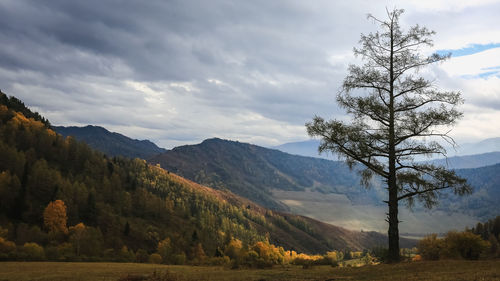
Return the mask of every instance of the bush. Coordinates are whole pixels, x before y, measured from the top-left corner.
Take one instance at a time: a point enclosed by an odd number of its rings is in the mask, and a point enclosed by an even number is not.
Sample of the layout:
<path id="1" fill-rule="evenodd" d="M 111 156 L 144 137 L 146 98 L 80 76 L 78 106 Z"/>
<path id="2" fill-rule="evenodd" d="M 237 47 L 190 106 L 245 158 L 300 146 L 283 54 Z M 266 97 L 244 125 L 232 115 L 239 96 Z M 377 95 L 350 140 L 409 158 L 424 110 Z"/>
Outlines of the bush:
<path id="1" fill-rule="evenodd" d="M 11 241 L 8 241 L 2 237 L 0 237 L 0 260 L 8 260 L 14 257 L 15 257 L 15 253 L 16 247 L 15 243 Z"/>
<path id="2" fill-rule="evenodd" d="M 47 246 L 45 249 L 46 258 L 49 260 L 54 261 L 55 261 L 59 260 L 60 256 L 59 250 L 57 246 Z"/>
<path id="3" fill-rule="evenodd" d="M 452 231 L 446 234 L 445 239 L 438 239 L 436 234 L 433 234 L 422 239 L 418 244 L 418 250 L 423 259 L 430 260 L 436 260 L 442 257 L 450 258 L 477 259 L 488 249 L 490 248 L 490 243 L 484 240 L 478 235 L 468 232 L 460 232 Z"/>
<path id="4" fill-rule="evenodd" d="M 46 259 L 45 258 L 45 253 L 43 247 L 42 247 L 35 243 L 25 243 L 22 248 L 23 257 L 28 260 L 34 260 L 38 261 Z"/>
<path id="5" fill-rule="evenodd" d="M 380 246 L 379 246 L 372 248 L 370 252 L 373 257 L 382 262 L 384 262 L 387 260 L 388 254 L 388 248 Z"/>
<path id="6" fill-rule="evenodd" d="M 73 261 L 75 257 L 75 250 L 73 246 L 73 244 L 66 242 L 58 245 L 58 247 L 59 259 L 63 261 Z"/>
<path id="7" fill-rule="evenodd" d="M 149 263 L 156 264 L 160 264 L 162 263 L 162 259 L 161 255 L 157 253 L 154 253 L 149 256 Z"/>
<path id="8" fill-rule="evenodd" d="M 484 240 L 478 235 L 474 234 L 470 232 L 457 232 L 453 231 L 448 233 L 444 239 L 444 243 L 445 247 L 443 253 L 444 256 L 451 258 L 462 258 L 467 259 L 474 260 L 478 259 L 483 252 L 490 248 L 490 243 Z"/>
<path id="9" fill-rule="evenodd" d="M 0 237 L 0 253 L 7 254 L 15 250 L 16 248 L 16 246 L 14 242 L 10 241 L 8 241 L 2 237 Z"/>
<path id="10" fill-rule="evenodd" d="M 173 263 L 177 265 L 181 265 L 185 264 L 186 260 L 186 256 L 185 253 L 181 253 L 181 254 L 174 255 L 173 258 Z"/>
<path id="11" fill-rule="evenodd" d="M 438 239 L 436 234 L 432 234 L 430 235 L 425 237 L 419 241 L 417 246 L 419 254 L 420 254 L 423 259 L 428 260 L 437 260 L 440 258 L 440 254 L 442 250 L 444 245 L 442 239 Z"/>
<path id="12" fill-rule="evenodd" d="M 143 263 L 144 263 L 148 262 L 149 258 L 148 252 L 143 249 L 138 249 L 136 252 L 136 262 Z"/>
<path id="13" fill-rule="evenodd" d="M 417 262 L 422 260 L 422 256 L 418 254 L 416 255 L 412 258 L 413 263 L 414 262 Z"/>
<path id="14" fill-rule="evenodd" d="M 212 257 L 207 259 L 206 264 L 212 266 L 225 266 L 230 264 L 230 260 L 229 257 L 225 256 L 221 257 Z"/>

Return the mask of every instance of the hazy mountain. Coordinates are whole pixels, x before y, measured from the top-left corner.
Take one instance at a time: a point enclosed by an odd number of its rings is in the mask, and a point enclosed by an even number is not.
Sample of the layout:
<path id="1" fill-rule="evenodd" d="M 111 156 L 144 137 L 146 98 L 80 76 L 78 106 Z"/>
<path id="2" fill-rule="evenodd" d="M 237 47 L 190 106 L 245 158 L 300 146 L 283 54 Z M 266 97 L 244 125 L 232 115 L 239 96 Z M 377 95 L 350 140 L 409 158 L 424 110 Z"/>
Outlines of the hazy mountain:
<path id="1" fill-rule="evenodd" d="M 303 141 L 299 142 L 292 142 L 272 147 L 272 149 L 276 149 L 289 154 L 296 155 L 312 157 L 321 158 L 332 160 L 336 160 L 336 157 L 332 156 L 331 153 L 325 153 L 319 154 L 318 149 L 320 142 L 321 141 L 312 139 L 312 140 Z"/>
<path id="2" fill-rule="evenodd" d="M 130 158 L 138 158 L 147 159 L 157 154 L 165 152 L 167 150 L 157 146 L 149 140 L 140 140 L 132 139 L 119 133 L 111 132 L 102 127 L 89 125 L 84 127 L 80 127 L 70 126 L 71 127 L 55 126 L 52 127 L 56 132 L 64 136 L 73 136 L 78 140 L 86 143 L 91 147 L 104 153 L 110 156 L 116 156 L 120 155 Z"/>
<path id="3" fill-rule="evenodd" d="M 476 143 L 465 143 L 453 148 L 445 146 L 448 152 L 449 159 L 456 156 L 468 156 L 478 154 L 483 154 L 491 152 L 500 152 L 500 138 L 489 138 Z M 337 157 L 329 153 L 318 154 L 318 149 L 320 141 L 318 140 L 306 140 L 308 141 L 292 142 L 272 147 L 270 147 L 290 154 L 313 157 L 328 159 L 333 160 L 337 160 Z M 477 161 L 470 158 L 466 159 L 457 159 L 452 161 L 457 168 L 461 168 L 459 162 L 464 161 L 471 161 L 471 168 L 494 164 L 490 159 L 493 159 L 486 156 Z M 486 161 L 484 165 L 479 162 L 483 160 Z M 468 168 L 467 164 L 463 164 L 463 168 Z M 473 165 L 472 162 L 478 163 Z M 424 158 L 420 159 L 424 161 Z M 441 162 L 440 160 L 436 162 Z"/>
<path id="4" fill-rule="evenodd" d="M 500 163 L 500 152 L 489 152 L 487 153 L 461 156 L 457 156 L 434 160 L 428 161 L 433 164 L 447 167 L 449 169 L 462 169 L 475 168 L 493 165 L 499 163 Z"/>
<path id="5" fill-rule="evenodd" d="M 344 194 L 354 202 L 382 202 L 376 198 L 376 192 L 361 187 L 358 175 L 350 171 L 348 167 L 342 162 L 288 154 L 274 149 L 270 149 L 249 144 L 219 139 L 208 139 L 200 144 L 177 147 L 150 159 L 152 163 L 159 164 L 164 168 L 194 181 L 219 189 L 228 189 L 237 194 L 243 196 L 267 207 L 282 210 L 287 209 L 281 202 L 273 197 L 272 190 L 301 191 L 316 191 L 324 193 L 339 193 Z"/>
<path id="6" fill-rule="evenodd" d="M 474 143 L 467 143 L 459 145 L 456 149 L 456 151 L 453 149 L 448 149 L 449 156 L 461 156 L 466 155 L 481 154 L 491 152 L 496 152 L 500 151 L 500 138 L 490 138 Z"/>

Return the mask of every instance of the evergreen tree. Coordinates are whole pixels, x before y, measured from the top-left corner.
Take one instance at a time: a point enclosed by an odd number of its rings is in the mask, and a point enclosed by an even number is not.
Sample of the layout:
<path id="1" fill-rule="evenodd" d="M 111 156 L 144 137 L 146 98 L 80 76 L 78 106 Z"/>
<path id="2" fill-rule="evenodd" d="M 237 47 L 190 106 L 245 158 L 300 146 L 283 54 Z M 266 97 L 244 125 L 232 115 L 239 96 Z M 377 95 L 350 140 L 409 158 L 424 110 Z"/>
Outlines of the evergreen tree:
<path id="1" fill-rule="evenodd" d="M 411 208 L 416 198 L 428 208 L 436 204 L 440 190 L 451 188 L 456 194 L 463 195 L 471 192 L 471 187 L 453 171 L 449 171 L 444 168 L 414 161 L 414 156 L 446 155 L 446 150 L 434 138 L 441 138 L 454 144 L 453 140 L 444 129 L 454 124 L 463 115 L 457 108 L 463 101 L 459 92 L 437 90 L 432 81 L 419 76 L 418 72 L 422 67 L 445 60 L 450 57 L 437 54 L 426 56 L 420 54 L 423 47 L 432 46 L 431 36 L 434 32 L 418 25 L 410 27 L 408 31 L 403 31 L 399 23 L 399 19 L 404 10 L 387 11 L 388 20 L 383 21 L 369 15 L 370 19 L 380 25 L 381 31 L 361 36 L 360 43 L 362 47 L 354 49 L 354 54 L 361 57 L 366 63 L 361 66 L 349 65 L 348 74 L 343 83 L 342 91 L 337 95 L 337 101 L 354 119 L 350 123 L 337 120 L 326 121 L 320 117 L 315 117 L 313 121 L 306 124 L 309 135 L 323 138 L 318 151 L 331 151 L 345 158 L 351 168 L 358 162 L 366 167 L 360 171 L 363 184 L 367 186 L 373 175 L 379 176 L 387 183 L 388 197 L 388 210 L 389 262 L 399 261 L 399 250 L 398 209 L 399 201 L 405 200 Z"/>

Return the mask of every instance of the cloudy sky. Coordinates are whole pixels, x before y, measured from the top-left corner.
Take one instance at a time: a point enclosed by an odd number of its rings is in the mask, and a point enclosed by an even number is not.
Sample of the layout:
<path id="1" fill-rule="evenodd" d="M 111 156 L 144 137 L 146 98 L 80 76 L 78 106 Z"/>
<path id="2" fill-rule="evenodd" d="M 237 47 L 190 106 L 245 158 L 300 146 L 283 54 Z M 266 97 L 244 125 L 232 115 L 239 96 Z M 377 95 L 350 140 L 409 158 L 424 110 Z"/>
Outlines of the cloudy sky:
<path id="1" fill-rule="evenodd" d="M 23 100 L 26 104 L 46 117 L 55 125 L 99 125 L 134 138 L 151 140 L 165 148 L 201 141 L 212 136 L 269 146 L 308 139 L 304 125 L 316 114 L 327 118 L 343 116 L 343 111 L 336 108 L 335 99 L 349 63 L 356 62 L 351 49 L 357 45 L 360 34 L 376 30 L 377 26 L 366 18 L 367 12 L 384 19 L 386 6 L 406 9 L 401 21 L 404 28 L 417 23 L 437 32 L 432 51 L 452 51 L 453 57 L 448 62 L 427 69 L 439 88 L 461 90 L 466 101 L 462 108 L 465 116 L 452 133 L 460 143 L 500 136 L 500 1 L 421 0 L 409 1 L 284 1 L 164 0 L 132 1 L 0 0 L 0 90 Z"/>

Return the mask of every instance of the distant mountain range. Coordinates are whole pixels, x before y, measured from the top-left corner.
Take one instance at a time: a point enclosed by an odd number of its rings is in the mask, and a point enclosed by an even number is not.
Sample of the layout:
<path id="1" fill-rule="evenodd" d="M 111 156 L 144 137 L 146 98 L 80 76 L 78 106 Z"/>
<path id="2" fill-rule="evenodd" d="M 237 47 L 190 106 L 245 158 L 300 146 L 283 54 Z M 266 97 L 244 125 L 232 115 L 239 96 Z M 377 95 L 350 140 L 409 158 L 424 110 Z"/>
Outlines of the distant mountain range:
<path id="1" fill-rule="evenodd" d="M 448 149 L 449 156 L 460 156 L 477 154 L 481 154 L 491 152 L 496 152 L 500 151 L 500 137 L 496 138 L 491 138 L 487 139 L 474 143 L 467 143 L 459 145 L 456 150 L 452 149 Z"/>
<path id="2" fill-rule="evenodd" d="M 281 145 L 270 147 L 270 148 L 279 150 L 293 155 L 297 155 L 311 157 L 322 158 L 332 160 L 336 160 L 334 156 L 328 153 L 319 154 L 318 149 L 320 142 L 319 140 L 308 140 L 306 141 L 294 142 L 286 143 Z"/>
<path id="3" fill-rule="evenodd" d="M 58 133 L 64 136 L 72 136 L 78 140 L 86 143 L 91 147 L 104 153 L 110 156 L 124 156 L 130 158 L 138 158 L 147 159 L 157 154 L 165 152 L 167 150 L 157 146 L 149 140 L 140 140 L 132 139 L 119 133 L 111 132 L 102 127 L 89 125 L 84 127 L 68 126 L 70 127 L 58 126 L 51 126 Z"/>
<path id="4" fill-rule="evenodd" d="M 472 155 L 457 156 L 440 159 L 432 160 L 428 162 L 433 164 L 447 167 L 449 169 L 465 169 L 476 168 L 493 165 L 500 163 L 500 152 L 490 152 L 486 153 Z"/>
<path id="5" fill-rule="evenodd" d="M 456 148 L 446 147 L 449 157 L 461 156 L 465 156 L 495 152 L 500 152 L 500 138 L 490 138 L 474 143 L 467 143 L 459 145 Z M 333 160 L 337 160 L 336 156 L 329 153 L 325 153 L 319 154 L 318 149 L 320 142 L 319 140 L 312 139 L 304 141 L 286 143 L 281 145 L 270 147 L 290 154 L 313 157 L 323 158 Z M 483 157 L 483 159 L 490 163 L 492 162 Z M 469 159 L 461 159 L 457 162 L 464 160 L 471 160 Z M 486 164 L 481 166 L 487 166 L 488 164 Z"/>

